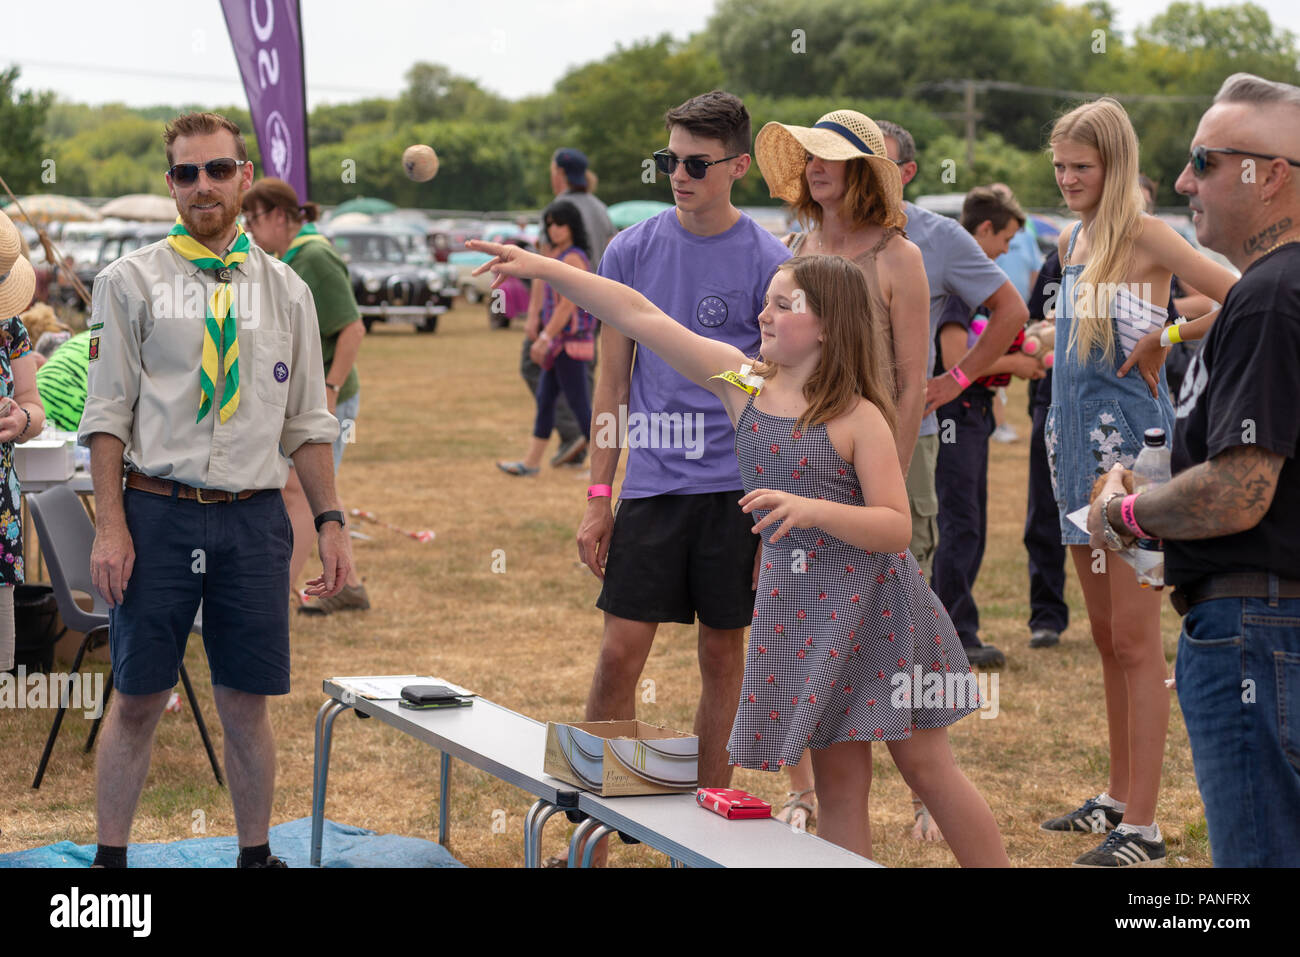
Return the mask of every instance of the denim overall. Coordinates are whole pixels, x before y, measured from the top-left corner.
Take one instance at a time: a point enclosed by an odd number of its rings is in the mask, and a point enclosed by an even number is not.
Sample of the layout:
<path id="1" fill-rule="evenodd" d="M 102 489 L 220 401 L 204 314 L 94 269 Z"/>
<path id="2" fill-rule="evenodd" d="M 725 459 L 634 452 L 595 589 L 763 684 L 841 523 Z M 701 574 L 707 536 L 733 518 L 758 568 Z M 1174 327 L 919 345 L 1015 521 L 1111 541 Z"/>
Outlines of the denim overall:
<path id="1" fill-rule="evenodd" d="M 1088 504 L 1093 481 L 1117 462 L 1130 469 L 1142 446 L 1144 430 L 1161 427 L 1171 440 L 1173 432 L 1174 414 L 1163 367 L 1158 378 L 1158 398 L 1153 398 L 1136 365 L 1122 378 L 1115 373 L 1126 360 L 1116 318 L 1111 319 L 1115 348 L 1114 362 L 1107 364 L 1101 346 L 1095 346 L 1087 362 L 1081 364 L 1071 343 L 1076 285 L 1085 265 L 1063 265 L 1062 285 L 1058 299 L 1051 403 L 1043 432 L 1064 545 L 1087 545 L 1090 536 L 1067 519 L 1066 515 Z M 1071 234 L 1065 260 L 1068 264 L 1082 223 Z"/>

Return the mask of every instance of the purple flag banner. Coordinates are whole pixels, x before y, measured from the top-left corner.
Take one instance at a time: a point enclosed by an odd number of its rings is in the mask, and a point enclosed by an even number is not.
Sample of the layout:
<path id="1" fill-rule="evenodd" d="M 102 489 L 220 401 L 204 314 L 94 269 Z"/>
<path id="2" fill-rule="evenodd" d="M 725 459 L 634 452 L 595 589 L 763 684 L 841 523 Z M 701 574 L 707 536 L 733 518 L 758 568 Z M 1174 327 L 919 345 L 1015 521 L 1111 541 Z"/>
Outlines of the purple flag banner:
<path id="1" fill-rule="evenodd" d="M 220 0 L 241 74 L 262 159 L 261 174 L 281 178 L 293 186 L 302 202 L 307 201 L 309 192 L 305 97 L 299 8 L 297 0 Z"/>

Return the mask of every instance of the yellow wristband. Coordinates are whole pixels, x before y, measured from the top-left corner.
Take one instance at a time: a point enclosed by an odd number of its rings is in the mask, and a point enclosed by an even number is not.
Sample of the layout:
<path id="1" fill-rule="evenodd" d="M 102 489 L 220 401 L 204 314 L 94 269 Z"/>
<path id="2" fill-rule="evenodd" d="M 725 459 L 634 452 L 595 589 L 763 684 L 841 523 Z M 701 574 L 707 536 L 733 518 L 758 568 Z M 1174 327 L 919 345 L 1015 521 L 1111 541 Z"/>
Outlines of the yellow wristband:
<path id="1" fill-rule="evenodd" d="M 1182 340 L 1180 330 L 1178 324 L 1173 324 L 1166 329 L 1167 338 L 1170 344 L 1179 344 Z"/>

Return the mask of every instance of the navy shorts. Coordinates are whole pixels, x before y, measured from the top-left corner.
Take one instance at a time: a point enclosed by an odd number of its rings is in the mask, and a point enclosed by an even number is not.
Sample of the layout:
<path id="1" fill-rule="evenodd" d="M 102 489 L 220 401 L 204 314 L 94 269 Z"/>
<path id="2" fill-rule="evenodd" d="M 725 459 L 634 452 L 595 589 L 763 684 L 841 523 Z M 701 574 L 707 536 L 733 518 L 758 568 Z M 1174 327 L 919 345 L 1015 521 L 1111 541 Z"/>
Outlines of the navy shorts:
<path id="1" fill-rule="evenodd" d="M 287 694 L 290 689 L 289 618 L 289 569 L 293 532 L 279 490 L 265 490 L 245 500 L 221 504 L 203 504 L 129 488 L 124 491 L 124 511 L 135 552 L 135 562 L 122 602 L 110 611 L 110 645 L 114 687 L 121 693 L 143 695 L 173 689 L 201 600 L 203 611 L 203 636 L 213 684 L 248 693 L 264 695 Z"/>
<path id="2" fill-rule="evenodd" d="M 760 536 L 753 533 L 754 519 L 736 504 L 745 493 L 743 489 L 722 492 L 657 496 L 619 501 L 609 545 L 604 582 L 596 607 L 616 617 L 639 621 L 695 623 L 697 613 L 701 624 L 720 630 L 742 629 L 751 625 L 754 606 L 753 572 Z"/>

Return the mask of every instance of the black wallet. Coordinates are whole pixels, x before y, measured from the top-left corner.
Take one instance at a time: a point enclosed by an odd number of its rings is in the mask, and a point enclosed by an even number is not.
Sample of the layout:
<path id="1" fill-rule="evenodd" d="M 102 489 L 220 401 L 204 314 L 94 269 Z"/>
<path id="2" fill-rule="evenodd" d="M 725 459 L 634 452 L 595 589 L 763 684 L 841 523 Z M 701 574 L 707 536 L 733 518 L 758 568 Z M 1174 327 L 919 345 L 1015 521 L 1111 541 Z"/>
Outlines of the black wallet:
<path id="1" fill-rule="evenodd" d="M 411 685 L 402 688 L 401 695 L 402 699 L 416 705 L 433 705 L 457 701 L 459 697 L 455 691 L 444 685 Z"/>

